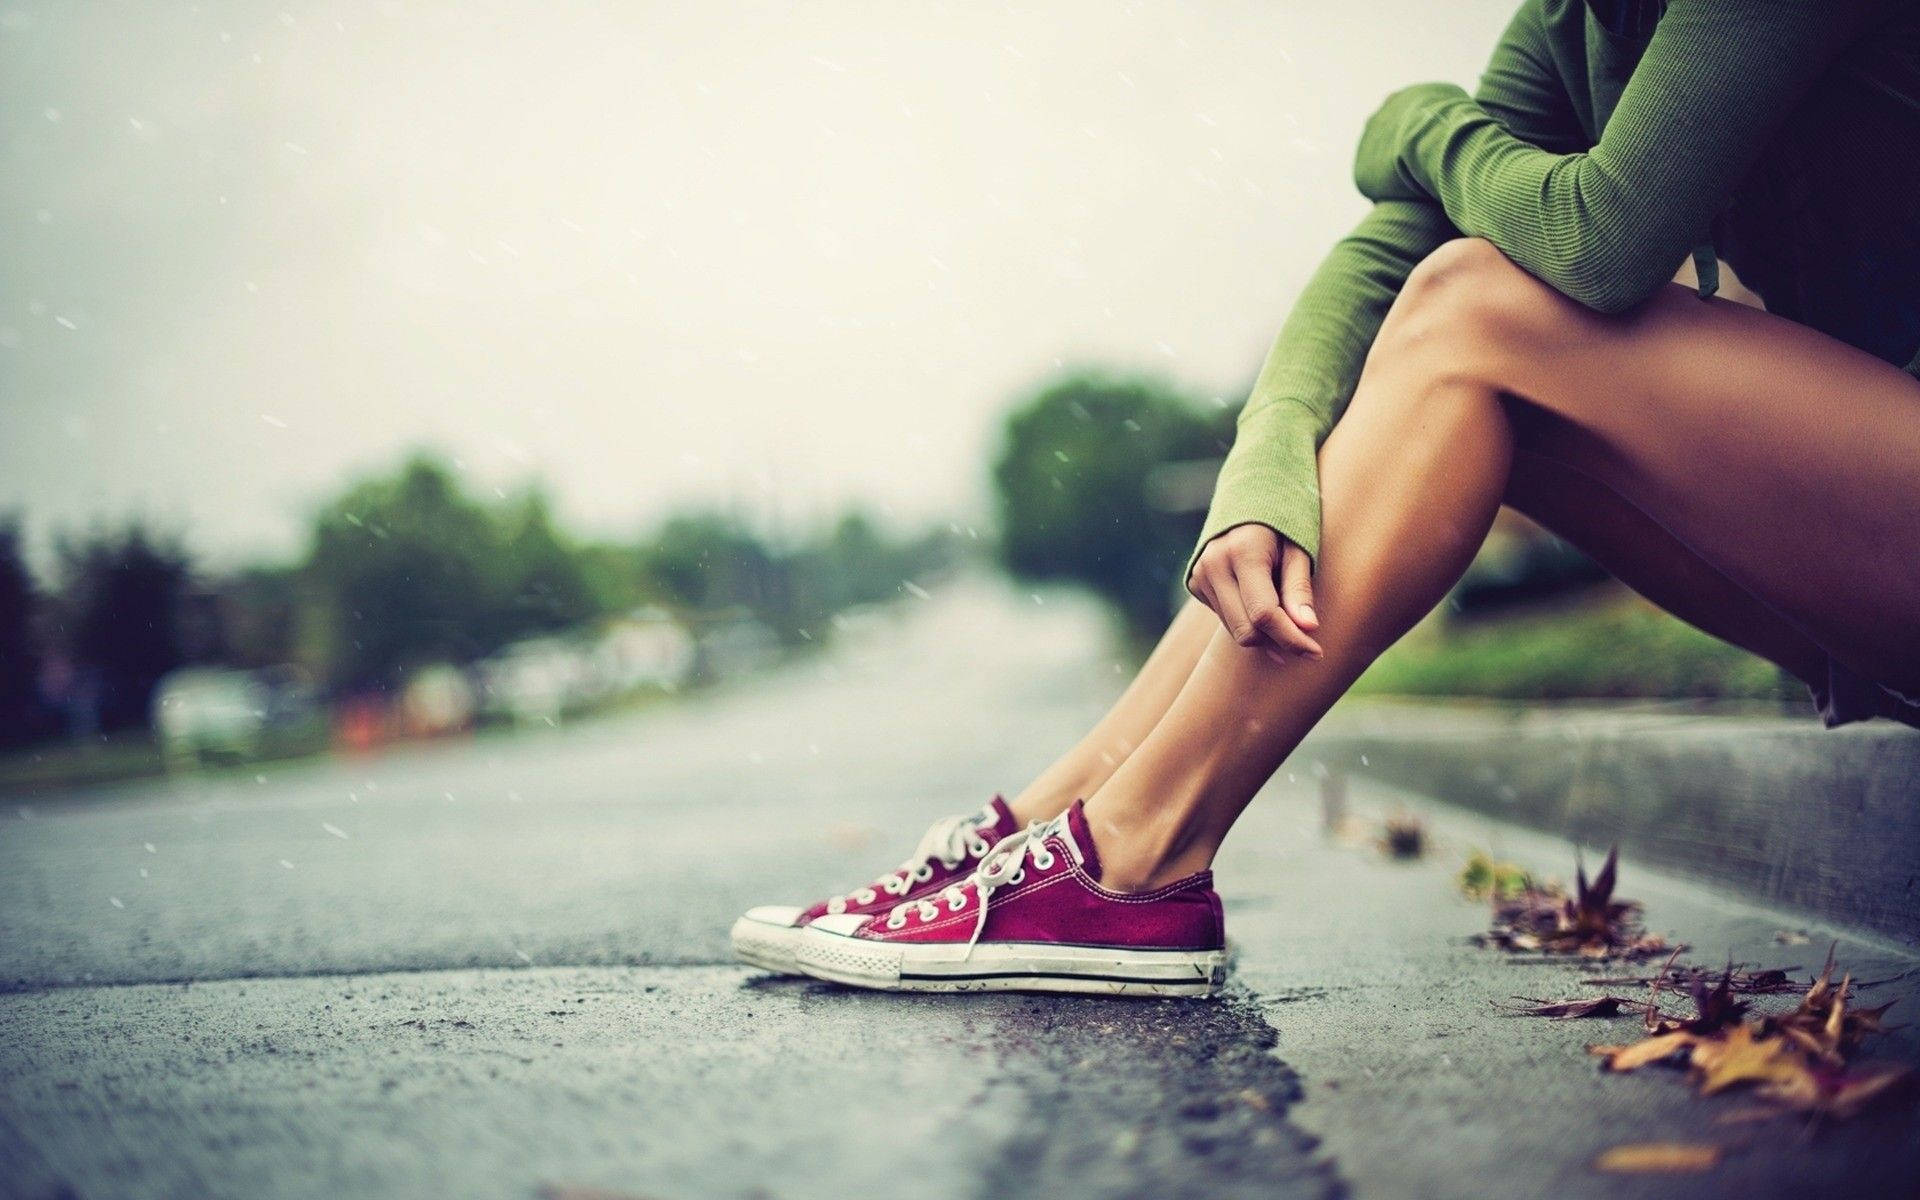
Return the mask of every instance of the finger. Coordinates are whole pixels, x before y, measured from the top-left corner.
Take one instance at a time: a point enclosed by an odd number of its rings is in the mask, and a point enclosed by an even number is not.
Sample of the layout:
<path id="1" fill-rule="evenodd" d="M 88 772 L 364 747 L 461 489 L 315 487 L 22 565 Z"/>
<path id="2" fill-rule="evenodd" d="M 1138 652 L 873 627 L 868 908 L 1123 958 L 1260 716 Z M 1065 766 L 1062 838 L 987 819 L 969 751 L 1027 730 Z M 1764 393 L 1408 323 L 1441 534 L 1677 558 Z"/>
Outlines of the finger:
<path id="1" fill-rule="evenodd" d="M 1242 646 L 1252 646 L 1259 642 L 1261 636 L 1248 617 L 1239 590 L 1227 569 L 1224 565 L 1210 582 L 1215 602 L 1214 608 L 1229 636 Z"/>
<path id="2" fill-rule="evenodd" d="M 1211 607 L 1210 602 L 1203 593 L 1205 583 L 1203 573 L 1204 568 L 1201 561 L 1196 561 L 1190 573 L 1184 582 L 1184 586 L 1189 595 L 1205 604 Z"/>
<path id="3" fill-rule="evenodd" d="M 1311 558 L 1298 546 L 1288 542 L 1283 551 L 1281 567 L 1281 596 L 1286 612 L 1301 629 L 1311 632 L 1318 628 L 1319 622 L 1313 603 L 1313 593 L 1311 577 Z"/>
<path id="4" fill-rule="evenodd" d="M 1298 628 L 1283 610 L 1276 590 L 1272 562 L 1264 556 L 1256 553 L 1235 560 L 1236 578 L 1242 605 L 1256 631 L 1272 645 L 1284 650 L 1317 657 L 1322 653 L 1318 644 Z"/>
<path id="5" fill-rule="evenodd" d="M 1189 593 L 1207 608 L 1217 612 L 1213 589 L 1204 568 L 1197 566 L 1188 586 Z"/>
<path id="6" fill-rule="evenodd" d="M 1256 628 L 1267 643 L 1290 655 L 1303 655 L 1316 659 L 1323 657 L 1323 650 L 1315 640 L 1296 625 L 1277 604 L 1267 610 L 1256 624 Z"/>
<path id="7" fill-rule="evenodd" d="M 1245 551 L 1234 558 L 1235 579 L 1241 602 L 1249 620 L 1257 632 L 1272 642 L 1280 643 L 1283 639 L 1277 635 L 1276 618 L 1281 616 L 1280 603 L 1273 577 L 1272 559 L 1257 551 Z"/>

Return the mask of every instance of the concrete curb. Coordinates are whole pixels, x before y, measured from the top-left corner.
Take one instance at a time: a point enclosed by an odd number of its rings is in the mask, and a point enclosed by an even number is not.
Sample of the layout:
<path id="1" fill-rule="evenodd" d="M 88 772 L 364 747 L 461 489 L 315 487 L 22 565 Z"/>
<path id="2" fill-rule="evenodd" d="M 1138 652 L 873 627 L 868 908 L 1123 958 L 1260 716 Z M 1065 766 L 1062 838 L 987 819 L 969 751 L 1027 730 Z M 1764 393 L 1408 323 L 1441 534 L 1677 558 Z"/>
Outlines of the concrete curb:
<path id="1" fill-rule="evenodd" d="M 1320 761 L 1329 770 L 1361 773 L 1460 806 L 1593 845 L 1620 844 L 1623 853 L 1742 893 L 1920 945 L 1920 732 L 1880 720 L 1829 732 L 1815 721 L 1690 705 L 1526 706 L 1368 701 L 1342 706 L 1300 750 L 1299 761 Z"/>

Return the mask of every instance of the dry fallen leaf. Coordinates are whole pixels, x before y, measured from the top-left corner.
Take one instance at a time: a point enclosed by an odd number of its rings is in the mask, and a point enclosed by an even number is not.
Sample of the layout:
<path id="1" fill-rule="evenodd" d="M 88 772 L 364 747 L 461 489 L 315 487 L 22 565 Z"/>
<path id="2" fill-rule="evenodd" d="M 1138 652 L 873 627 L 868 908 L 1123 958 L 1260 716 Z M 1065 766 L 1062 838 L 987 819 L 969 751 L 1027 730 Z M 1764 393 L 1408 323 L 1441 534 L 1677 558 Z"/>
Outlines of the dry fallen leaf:
<path id="1" fill-rule="evenodd" d="M 1734 1025 L 1723 1037 L 1696 1040 L 1689 1061 L 1697 1073 L 1700 1095 L 1711 1095 L 1740 1084 L 1794 1087 L 1807 1073 L 1806 1064 L 1784 1038 L 1756 1034 L 1753 1024 Z"/>
<path id="2" fill-rule="evenodd" d="M 1399 813 L 1389 816 L 1384 822 L 1380 844 L 1382 851 L 1389 857 L 1400 860 L 1411 860 L 1421 858 L 1426 848 L 1426 833 L 1424 824 L 1419 817 L 1408 813 Z"/>
<path id="3" fill-rule="evenodd" d="M 1528 885 L 1514 892 L 1492 891 L 1493 919 L 1489 930 L 1475 939 L 1480 943 L 1515 952 L 1536 952 L 1599 960 L 1620 959 L 1635 961 L 1676 950 L 1662 938 L 1646 933 L 1639 924 L 1639 903 L 1612 898 L 1617 877 L 1618 853 L 1615 847 L 1598 874 L 1589 882 L 1582 865 L 1576 868 L 1576 890 L 1571 896 L 1560 885 Z"/>
<path id="4" fill-rule="evenodd" d="M 1690 1053 L 1698 1038 L 1695 1034 L 1681 1030 L 1658 1034 L 1631 1045 L 1591 1045 L 1587 1047 L 1588 1053 L 1604 1058 L 1603 1067 L 1609 1071 L 1625 1072 L 1668 1059 L 1685 1051 Z"/>
<path id="5" fill-rule="evenodd" d="M 1629 1045 L 1597 1045 L 1587 1047 L 1611 1071 L 1630 1071 L 1655 1062 L 1685 1063 L 1700 1095 L 1710 1095 L 1745 1085 L 1777 1112 L 1793 1111 L 1844 1120 L 1909 1081 L 1913 1074 L 1905 1067 L 1850 1071 L 1846 1059 L 1868 1035 L 1883 1031 L 1882 1018 L 1890 1004 L 1864 1010 L 1848 1004 L 1855 986 L 1849 975 L 1834 984 L 1833 953 L 1792 1012 L 1751 1015 L 1746 1002 L 1735 998 L 1735 971 L 1730 966 L 1711 989 L 1700 972 L 1687 977 L 1696 1015 L 1678 1017 L 1659 1010 L 1656 1001 L 1665 973 L 1652 981 L 1647 1007 L 1649 1037 Z"/>
<path id="6" fill-rule="evenodd" d="M 1810 1095 L 1803 1090 L 1791 1095 L 1775 1095 L 1773 1088 L 1763 1089 L 1765 1094 L 1811 1112 L 1845 1120 L 1857 1114 L 1870 1102 L 1910 1081 L 1912 1073 L 1905 1068 L 1895 1067 L 1853 1075 L 1827 1078 L 1816 1072 L 1811 1074 L 1814 1085 Z"/>
<path id="7" fill-rule="evenodd" d="M 1622 1008 L 1636 1002 L 1614 996 L 1606 996 L 1559 1001 L 1548 1001 L 1534 997 L 1518 996 L 1512 997 L 1519 1005 L 1495 1005 L 1511 1015 L 1539 1017 L 1557 1020 L 1613 1017 L 1621 1014 Z"/>
<path id="8" fill-rule="evenodd" d="M 1671 1142 L 1649 1142 L 1615 1146 L 1601 1153 L 1593 1162 L 1595 1169 L 1613 1173 L 1694 1172 L 1706 1170 L 1718 1164 L 1723 1150 L 1712 1144 Z"/>
<path id="9" fill-rule="evenodd" d="M 1672 965 L 1655 975 L 1613 976 L 1596 976 L 1583 979 L 1582 983 L 1589 986 L 1614 987 L 1626 986 L 1669 987 L 1688 992 L 1696 981 L 1703 984 L 1718 979 L 1726 984 L 1730 992 L 1737 995 L 1766 995 L 1804 991 L 1808 982 L 1794 979 L 1790 970 L 1779 968 L 1756 970 L 1739 963 L 1722 970 L 1688 964 Z"/>

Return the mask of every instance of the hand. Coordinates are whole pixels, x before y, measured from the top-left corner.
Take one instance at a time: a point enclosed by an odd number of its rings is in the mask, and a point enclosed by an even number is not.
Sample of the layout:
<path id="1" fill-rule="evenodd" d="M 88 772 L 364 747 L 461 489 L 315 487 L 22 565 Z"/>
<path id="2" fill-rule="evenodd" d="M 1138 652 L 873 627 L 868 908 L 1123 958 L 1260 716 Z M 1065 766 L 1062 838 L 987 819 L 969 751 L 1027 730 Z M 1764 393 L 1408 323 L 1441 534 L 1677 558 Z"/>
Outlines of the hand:
<path id="1" fill-rule="evenodd" d="M 1305 551 L 1263 524 L 1242 524 L 1212 539 L 1201 552 L 1188 581 L 1189 590 L 1215 613 L 1239 646 L 1262 649 L 1274 661 L 1285 664 L 1292 656 L 1323 657 L 1322 648 L 1311 635 L 1319 626 L 1312 602 L 1311 561 Z"/>
<path id="2" fill-rule="evenodd" d="M 1401 158 L 1419 122 L 1434 105 L 1466 96 L 1458 86 L 1446 83 L 1426 83 L 1404 88 L 1391 94 L 1364 127 L 1354 162 L 1354 181 L 1361 194 L 1372 201 L 1426 199 L 1425 193 L 1401 171 Z"/>

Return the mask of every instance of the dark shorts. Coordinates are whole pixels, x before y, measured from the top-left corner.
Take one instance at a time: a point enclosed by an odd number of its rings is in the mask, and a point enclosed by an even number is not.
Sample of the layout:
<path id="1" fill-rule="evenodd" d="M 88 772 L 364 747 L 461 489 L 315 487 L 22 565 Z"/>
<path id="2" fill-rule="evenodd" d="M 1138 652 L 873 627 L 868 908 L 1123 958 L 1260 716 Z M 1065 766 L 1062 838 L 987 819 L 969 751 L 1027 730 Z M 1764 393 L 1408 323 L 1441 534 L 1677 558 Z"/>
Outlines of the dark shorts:
<path id="1" fill-rule="evenodd" d="M 1809 685 L 1814 703 L 1826 725 L 1832 727 L 1876 717 L 1884 717 L 1920 728 L 1920 698 L 1909 697 L 1883 685 L 1874 683 L 1829 658 L 1826 681 Z"/>

